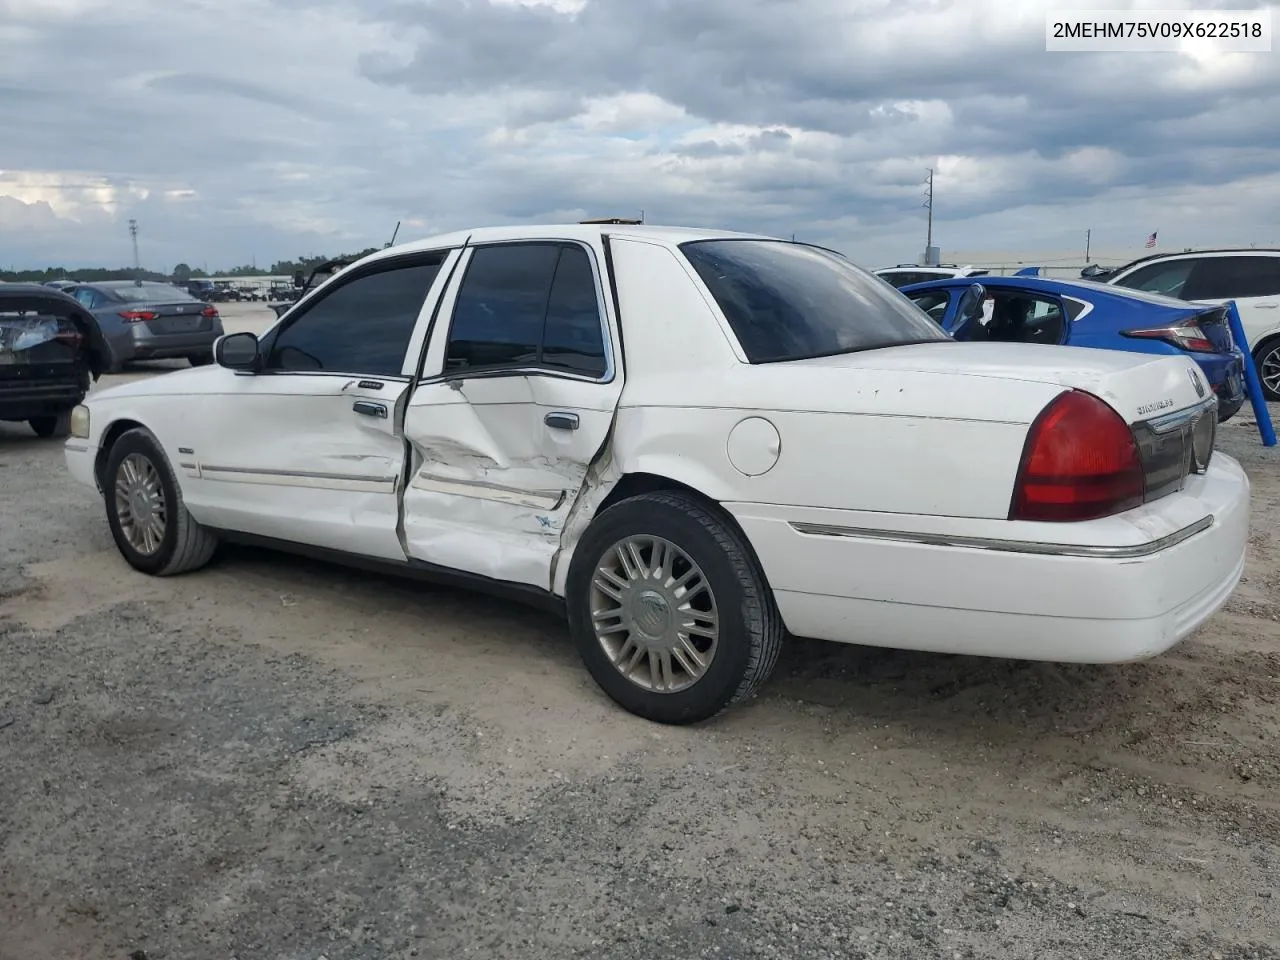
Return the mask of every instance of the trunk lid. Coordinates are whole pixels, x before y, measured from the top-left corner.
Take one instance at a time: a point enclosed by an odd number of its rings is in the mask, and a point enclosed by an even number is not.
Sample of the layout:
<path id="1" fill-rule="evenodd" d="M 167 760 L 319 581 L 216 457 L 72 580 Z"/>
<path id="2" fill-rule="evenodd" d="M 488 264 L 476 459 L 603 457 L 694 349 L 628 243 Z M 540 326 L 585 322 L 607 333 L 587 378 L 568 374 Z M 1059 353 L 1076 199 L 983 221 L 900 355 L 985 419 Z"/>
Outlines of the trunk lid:
<path id="1" fill-rule="evenodd" d="M 205 311 L 215 311 L 212 307 L 199 300 L 165 302 L 138 302 L 122 305 L 118 311 L 127 322 L 144 322 L 151 332 L 158 335 L 173 334 L 186 334 L 211 330 L 215 312 L 208 316 Z"/>
<path id="2" fill-rule="evenodd" d="M 1228 321 L 1228 312 L 1226 306 L 1213 306 L 1195 314 L 1194 318 L 1208 339 L 1220 353 L 1231 353 L 1234 347 L 1234 343 Z"/>
<path id="3" fill-rule="evenodd" d="M 1199 367 L 1186 356 L 1144 354 L 1091 348 L 1033 344 L 940 342 L 904 346 L 790 362 L 796 366 L 818 369 L 865 369 L 890 373 L 899 371 L 1032 382 L 1088 391 L 1109 403 L 1130 425 L 1202 404 L 1212 393 Z"/>

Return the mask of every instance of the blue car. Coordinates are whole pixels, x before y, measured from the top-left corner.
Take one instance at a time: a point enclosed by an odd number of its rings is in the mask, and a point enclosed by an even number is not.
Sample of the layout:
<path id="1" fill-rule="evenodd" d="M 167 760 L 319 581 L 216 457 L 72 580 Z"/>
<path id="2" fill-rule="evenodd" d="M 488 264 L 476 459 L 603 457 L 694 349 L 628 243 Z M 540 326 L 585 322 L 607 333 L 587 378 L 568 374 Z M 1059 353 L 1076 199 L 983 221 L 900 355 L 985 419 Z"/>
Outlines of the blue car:
<path id="1" fill-rule="evenodd" d="M 972 278 L 957 278 L 906 285 L 899 290 L 958 340 L 1044 343 L 1161 354 L 1185 354 L 1198 363 L 1219 400 L 1219 421 L 1234 416 L 1246 399 L 1243 355 L 1233 341 L 1224 306 L 1193 303 L 1143 291 L 1084 280 L 1062 280 L 1030 276 L 982 276 L 979 283 Z"/>

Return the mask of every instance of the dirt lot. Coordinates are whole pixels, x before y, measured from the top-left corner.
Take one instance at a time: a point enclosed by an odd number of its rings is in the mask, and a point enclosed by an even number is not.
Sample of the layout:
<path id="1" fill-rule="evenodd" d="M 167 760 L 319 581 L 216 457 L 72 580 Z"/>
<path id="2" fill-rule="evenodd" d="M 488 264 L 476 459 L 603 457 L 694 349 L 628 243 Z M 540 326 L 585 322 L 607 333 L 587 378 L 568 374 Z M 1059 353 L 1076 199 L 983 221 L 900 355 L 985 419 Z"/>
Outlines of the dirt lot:
<path id="1" fill-rule="evenodd" d="M 60 447 L 11 424 L 0 429 L 0 959 L 157 958 L 660 958 L 1280 957 L 1280 556 L 1272 532 L 1280 515 L 1277 453 L 1261 448 L 1247 411 L 1225 428 L 1221 447 L 1244 461 L 1256 485 L 1253 550 L 1244 585 L 1199 634 L 1157 661 L 1114 668 L 1059 667 L 798 643 L 786 651 L 774 680 L 758 699 L 700 730 L 657 728 L 615 709 L 591 683 L 557 621 L 491 600 L 248 550 L 227 552 L 208 571 L 161 582 L 130 572 L 111 545 L 100 502 L 65 476 Z M 262 307 L 226 308 L 233 330 L 258 326 Z"/>

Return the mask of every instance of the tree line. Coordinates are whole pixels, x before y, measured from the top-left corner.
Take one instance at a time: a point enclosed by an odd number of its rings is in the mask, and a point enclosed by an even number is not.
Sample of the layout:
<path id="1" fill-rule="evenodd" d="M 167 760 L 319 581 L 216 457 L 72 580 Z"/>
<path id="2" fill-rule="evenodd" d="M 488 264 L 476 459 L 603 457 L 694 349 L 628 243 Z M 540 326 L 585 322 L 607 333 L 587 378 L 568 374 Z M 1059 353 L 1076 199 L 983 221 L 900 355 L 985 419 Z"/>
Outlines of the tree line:
<path id="1" fill-rule="evenodd" d="M 270 268 L 242 265 L 219 272 L 207 273 L 184 262 L 177 263 L 171 272 L 166 274 L 148 270 L 136 270 L 130 267 L 110 268 L 81 268 L 51 267 L 27 270 L 0 270 L 0 281 L 11 282 L 43 283 L 61 279 L 70 279 L 88 283 L 110 280 L 133 279 L 180 283 L 209 276 L 234 277 L 292 276 L 299 270 L 306 276 L 317 265 L 337 257 L 327 255 L 313 255 L 275 262 Z M 357 259 L 382 248 L 370 247 L 357 253 L 340 255 Z"/>

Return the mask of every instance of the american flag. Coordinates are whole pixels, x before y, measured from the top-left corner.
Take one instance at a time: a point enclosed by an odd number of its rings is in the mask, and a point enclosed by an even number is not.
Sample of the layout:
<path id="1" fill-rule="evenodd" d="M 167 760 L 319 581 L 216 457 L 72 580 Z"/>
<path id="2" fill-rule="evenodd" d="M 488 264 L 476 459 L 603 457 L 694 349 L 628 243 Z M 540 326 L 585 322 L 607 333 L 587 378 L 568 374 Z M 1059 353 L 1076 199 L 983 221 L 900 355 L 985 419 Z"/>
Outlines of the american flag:
<path id="1" fill-rule="evenodd" d="M 1152 248 L 1156 246 L 1157 242 L 1157 233 L 1154 232 L 1150 234 L 1145 243 L 1145 248 Z"/>

